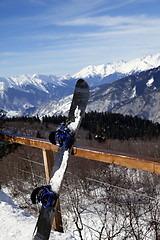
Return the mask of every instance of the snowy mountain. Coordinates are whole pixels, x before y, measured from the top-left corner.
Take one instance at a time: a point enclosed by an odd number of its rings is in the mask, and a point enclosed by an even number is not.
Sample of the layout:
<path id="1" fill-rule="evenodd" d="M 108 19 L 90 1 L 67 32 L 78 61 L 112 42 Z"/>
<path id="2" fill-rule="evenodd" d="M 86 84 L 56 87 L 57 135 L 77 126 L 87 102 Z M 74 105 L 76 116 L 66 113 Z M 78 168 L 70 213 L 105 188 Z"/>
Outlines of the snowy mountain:
<path id="1" fill-rule="evenodd" d="M 95 93 L 99 87 L 98 86 L 102 84 L 108 84 L 117 80 L 124 77 L 146 70 L 156 67 L 160 66 L 160 54 L 156 55 L 148 55 L 140 59 L 137 59 L 127 62 L 122 61 L 113 63 L 96 66 L 88 66 L 72 76 L 66 75 L 62 77 L 58 77 L 53 75 L 23 75 L 16 77 L 0 77 L 0 109 L 2 109 L 6 112 L 8 116 L 25 115 L 30 115 L 36 112 L 45 115 L 51 111 L 47 109 L 52 109 L 52 112 L 56 113 L 60 113 L 64 112 L 64 107 L 62 103 L 64 98 L 73 93 L 73 90 L 77 79 L 82 78 L 86 80 L 90 86 L 90 87 L 94 88 Z M 66 103 L 65 112 L 67 105 L 69 109 L 69 107 Z M 55 101 L 58 101 L 57 105 Z M 97 89 L 94 87 L 98 87 Z"/>
<path id="2" fill-rule="evenodd" d="M 59 100 L 56 100 L 48 102 L 43 104 L 37 108 L 35 110 L 32 114 L 32 115 L 37 116 L 37 115 L 41 118 L 46 115 L 47 116 L 59 115 L 63 115 L 67 116 L 67 115 L 69 111 L 73 95 L 70 95 L 66 97 Z"/>
<path id="3" fill-rule="evenodd" d="M 45 102 L 52 100 L 57 100 L 68 95 L 72 93 L 74 88 L 74 84 L 76 80 L 59 77 L 60 78 L 50 75 L 21 75 L 23 76 L 16 77 L 4 78 L 0 77 L 0 109 L 2 109 L 9 114 L 8 116 L 22 115 L 31 111 L 35 107 L 40 105 Z"/>
<path id="4" fill-rule="evenodd" d="M 141 72 L 124 78 L 113 82 L 113 83 L 101 85 L 92 90 L 91 93 L 90 99 L 88 104 L 87 111 L 108 112 L 120 113 L 126 115 L 138 116 L 147 119 L 160 123 L 160 67 Z M 51 116 L 57 112 L 66 115 L 70 105 L 71 101 L 71 96 L 66 98 L 59 101 L 50 102 L 46 105 L 42 105 L 42 107 L 37 109 L 35 113 L 42 117 L 46 113 Z"/>
<path id="5" fill-rule="evenodd" d="M 137 72 L 145 71 L 146 70 L 160 66 L 160 54 L 155 54 L 157 55 L 146 55 L 146 56 L 142 58 L 138 58 L 127 62 L 123 61 L 106 64 L 95 66 L 89 66 L 85 68 L 84 68 L 79 72 L 73 75 L 72 78 L 82 78 L 86 79 L 90 86 L 94 86 L 106 83 L 110 83 L 111 82 L 129 75 L 131 75 Z M 95 76 L 96 78 L 96 84 L 95 81 Z"/>
<path id="6" fill-rule="evenodd" d="M 4 192 L 0 190 L 0 225 L 1 239 L 4 240 L 19 240 L 23 239 L 24 240 L 28 240 L 32 238 L 32 236 L 36 223 L 37 219 L 31 216 L 15 205 L 11 198 L 8 197 Z M 52 231 L 50 237 L 51 240 L 74 240 L 75 238 L 69 234 L 64 234 L 54 231 Z"/>
<path id="7" fill-rule="evenodd" d="M 99 88 L 99 90 L 93 93 L 89 105 L 89 111 L 97 109 L 98 112 L 104 111 L 108 111 L 116 113 L 120 113 L 124 115 L 128 115 L 137 116 L 154 121 L 155 122 L 160 122 L 160 67 L 141 72 L 134 75 L 129 76 L 114 82 L 109 85 L 105 85 Z"/>

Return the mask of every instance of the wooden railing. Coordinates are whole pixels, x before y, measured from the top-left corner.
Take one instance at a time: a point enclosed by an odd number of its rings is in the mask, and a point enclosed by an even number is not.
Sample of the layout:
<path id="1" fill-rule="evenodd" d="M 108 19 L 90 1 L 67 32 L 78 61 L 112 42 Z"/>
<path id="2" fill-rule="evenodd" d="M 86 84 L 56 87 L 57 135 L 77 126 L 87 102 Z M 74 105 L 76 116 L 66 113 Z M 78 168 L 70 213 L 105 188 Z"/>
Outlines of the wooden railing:
<path id="1" fill-rule="evenodd" d="M 105 162 L 106 163 L 110 163 L 127 167 L 148 171 L 153 173 L 160 174 L 160 159 L 148 158 L 137 157 L 132 155 L 125 154 L 112 152 L 110 151 L 105 151 L 88 148 L 78 146 L 74 146 L 73 149 L 72 153 L 74 156 L 81 157 L 97 161 Z M 47 183 L 49 180 L 50 175 L 54 162 L 53 151 L 58 151 L 58 146 L 52 144 L 48 141 L 43 139 L 32 138 L 10 134 L 2 133 L 0 133 L 0 139 L 11 142 L 29 146 L 37 148 L 42 149 L 43 153 L 44 164 Z M 60 205 L 58 201 L 57 213 L 56 211 L 56 213 L 53 225 L 54 229 L 58 231 L 63 232 L 61 215 L 60 210 Z"/>

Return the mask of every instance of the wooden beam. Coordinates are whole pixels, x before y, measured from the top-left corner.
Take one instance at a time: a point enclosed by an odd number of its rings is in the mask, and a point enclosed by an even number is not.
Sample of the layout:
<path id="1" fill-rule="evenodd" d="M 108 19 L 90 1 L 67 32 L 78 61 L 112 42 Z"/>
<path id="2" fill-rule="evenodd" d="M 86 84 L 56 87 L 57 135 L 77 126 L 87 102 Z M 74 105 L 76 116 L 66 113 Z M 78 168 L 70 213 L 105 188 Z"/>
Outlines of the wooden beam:
<path id="1" fill-rule="evenodd" d="M 50 177 L 53 165 L 54 165 L 54 159 L 53 152 L 54 151 L 50 150 L 43 149 L 43 157 L 45 169 L 45 171 L 47 183 L 48 185 Z"/>
<path id="2" fill-rule="evenodd" d="M 151 172 L 158 174 L 160 174 L 160 159 L 149 158 L 145 158 L 132 156 L 128 154 L 123 154 L 114 152 L 98 150 L 89 148 L 83 148 L 78 146 L 74 146 L 72 154 L 78 157 L 81 157 L 90 159 L 103 162 L 116 164 L 122 166 L 134 168 Z M 6 141 L 10 141 L 16 143 L 23 144 L 25 145 L 53 151 L 58 151 L 58 146 L 52 144 L 48 141 L 43 139 L 32 138 L 24 137 L 13 135 L 2 133 L 0 133 L 0 138 Z"/>
<path id="3" fill-rule="evenodd" d="M 63 228 L 62 217 L 61 212 L 60 201 L 59 198 L 57 202 L 55 216 L 53 220 L 53 226 L 54 230 L 58 231 L 59 232 L 63 233 Z"/>
<path id="4" fill-rule="evenodd" d="M 132 155 L 119 153 L 108 151 L 104 151 L 93 149 L 88 149 L 80 147 L 75 147 L 73 148 L 74 152 L 73 154 L 80 157 L 87 158 L 98 161 L 108 163 L 110 163 L 123 166 L 151 172 L 158 174 L 160 174 L 160 159 L 151 158 L 147 158 L 137 157 Z"/>
<path id="5" fill-rule="evenodd" d="M 53 165 L 54 165 L 54 159 L 53 152 L 54 151 L 50 150 L 43 149 L 43 155 L 45 170 L 47 183 L 48 185 L 49 181 Z M 53 226 L 54 230 L 59 231 L 57 232 L 62 232 L 63 234 L 63 226 L 61 213 L 60 202 L 58 198 L 56 209 L 55 216 L 53 220 Z"/>
<path id="6" fill-rule="evenodd" d="M 2 139 L 2 140 L 11 142 L 20 144 L 24 145 L 38 148 L 43 149 L 55 151 L 58 151 L 58 146 L 52 144 L 47 140 L 45 139 L 33 138 L 26 136 L 28 137 L 15 135 L 11 134 L 13 135 L 6 133 L 0 133 L 0 139 Z"/>

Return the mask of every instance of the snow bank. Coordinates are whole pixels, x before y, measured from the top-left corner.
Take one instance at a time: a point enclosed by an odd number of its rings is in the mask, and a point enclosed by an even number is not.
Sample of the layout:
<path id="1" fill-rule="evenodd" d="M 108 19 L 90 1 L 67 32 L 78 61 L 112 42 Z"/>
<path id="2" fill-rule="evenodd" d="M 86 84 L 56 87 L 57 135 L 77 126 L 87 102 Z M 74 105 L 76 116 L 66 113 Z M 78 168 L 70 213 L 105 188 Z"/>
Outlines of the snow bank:
<path id="1" fill-rule="evenodd" d="M 34 230 L 36 222 L 36 218 L 35 218 L 24 211 L 14 204 L 14 203 L 11 198 L 8 197 L 5 193 L 0 190 L 0 239 L 3 240 L 31 240 L 32 238 L 32 234 Z M 51 233 L 50 240 L 74 240 L 75 238 L 68 234 L 60 234 L 62 233 L 52 231 Z"/>

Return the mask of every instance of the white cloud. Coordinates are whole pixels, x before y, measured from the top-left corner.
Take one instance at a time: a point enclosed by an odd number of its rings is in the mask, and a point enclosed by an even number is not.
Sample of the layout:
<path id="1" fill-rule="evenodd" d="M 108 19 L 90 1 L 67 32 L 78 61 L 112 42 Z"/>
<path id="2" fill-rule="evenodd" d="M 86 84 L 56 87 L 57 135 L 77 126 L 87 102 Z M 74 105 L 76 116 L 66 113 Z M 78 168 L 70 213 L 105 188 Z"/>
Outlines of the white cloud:
<path id="1" fill-rule="evenodd" d="M 60 21 L 56 23 L 59 25 L 66 26 L 93 26 L 110 27 L 114 27 L 122 25 L 156 25 L 160 23 L 160 18 L 149 17 L 145 15 L 141 15 L 125 16 L 121 16 L 121 15 L 113 17 L 108 15 L 109 16 L 105 16 L 82 18 L 76 18 L 64 21 Z"/>
<path id="2" fill-rule="evenodd" d="M 139 37 L 144 38 L 148 37 L 151 35 L 159 36 L 160 32 L 160 18 L 152 18 L 145 15 L 135 16 L 118 16 L 114 17 L 112 16 L 88 17 L 80 18 L 78 17 L 71 20 L 64 20 L 60 21 L 56 19 L 55 20 L 50 16 L 44 17 L 37 17 L 32 18 L 17 20 L 18 23 L 24 31 L 20 34 L 12 34 L 9 38 L 16 41 L 20 40 L 24 41 L 24 42 L 28 40 L 33 41 L 43 41 L 43 46 L 45 41 L 54 41 L 62 40 L 63 41 L 74 40 L 78 38 L 82 39 L 86 38 L 87 39 L 107 38 L 113 36 L 117 36 L 118 37 L 123 35 L 127 36 L 129 35 L 140 34 Z M 47 31 L 40 30 L 45 26 L 51 28 Z M 58 31 L 53 28 L 59 27 Z M 28 24 L 32 26 L 29 29 Z M 18 31 L 20 27 L 17 26 Z M 14 31 L 16 28 L 14 26 Z M 27 25 L 24 24 L 27 22 Z M 88 25 L 88 29 L 86 28 Z M 48 42 L 45 44 L 49 44 Z"/>

